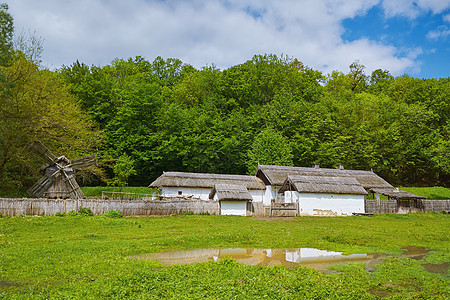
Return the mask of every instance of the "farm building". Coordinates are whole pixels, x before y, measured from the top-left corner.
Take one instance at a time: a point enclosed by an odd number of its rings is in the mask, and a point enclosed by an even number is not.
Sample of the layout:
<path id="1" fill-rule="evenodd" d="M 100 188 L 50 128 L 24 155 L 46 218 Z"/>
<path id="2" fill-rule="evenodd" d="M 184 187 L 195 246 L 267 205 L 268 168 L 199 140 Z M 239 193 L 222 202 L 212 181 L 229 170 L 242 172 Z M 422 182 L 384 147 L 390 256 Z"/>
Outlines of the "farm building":
<path id="1" fill-rule="evenodd" d="M 373 194 L 373 198 L 376 200 L 378 205 L 380 205 L 382 200 L 381 199 L 381 195 L 386 196 L 390 200 L 394 200 L 397 202 L 398 212 L 402 213 L 406 212 L 421 211 L 423 208 L 423 204 L 422 200 L 427 198 L 422 196 L 417 195 L 404 191 L 400 190 L 397 188 L 371 188 L 369 191 Z"/>
<path id="2" fill-rule="evenodd" d="M 312 167 L 293 167 L 270 165 L 259 165 L 255 176 L 196 173 L 174 172 L 165 172 L 149 186 L 161 188 L 161 196 L 166 197 L 190 198 L 218 202 L 218 214 L 249 215 L 349 215 L 353 213 L 365 213 L 365 197 L 370 189 L 375 193 L 395 190 L 390 184 L 372 171 L 352 170 L 346 170 L 341 166 L 335 169 Z"/>
<path id="3" fill-rule="evenodd" d="M 151 183 L 149 187 L 156 187 L 161 189 L 161 196 L 168 197 L 187 197 L 198 198 L 204 200 L 209 200 L 209 196 L 212 190 L 217 184 L 221 184 L 234 186 L 239 185 L 245 187 L 252 197 L 252 201 L 257 202 L 262 202 L 265 194 L 266 187 L 260 179 L 254 176 L 244 175 L 209 174 L 203 173 L 170 172 L 169 172 L 165 172 L 153 182 Z"/>
<path id="4" fill-rule="evenodd" d="M 372 171 L 354 170 L 346 170 L 341 166 L 335 169 L 323 168 L 319 168 L 318 165 L 312 168 L 304 167 L 294 167 L 270 165 L 259 165 L 256 172 L 256 177 L 260 178 L 265 184 L 267 188 L 264 202 L 265 206 L 270 205 L 270 201 L 277 198 L 279 190 L 286 180 L 288 176 L 292 175 L 305 176 L 341 177 L 348 177 L 356 179 L 359 184 L 366 190 L 373 188 L 394 188 L 389 183 Z"/>
<path id="5" fill-rule="evenodd" d="M 216 184 L 212 190 L 209 196 L 210 199 L 219 202 L 220 214 L 223 215 L 239 215 L 246 216 L 249 209 L 251 212 L 251 206 L 249 206 L 249 202 L 253 200 L 252 196 L 245 186 L 241 185 Z"/>
<path id="6" fill-rule="evenodd" d="M 352 213 L 365 213 L 365 197 L 368 193 L 360 183 L 355 178 L 346 176 L 340 177 L 312 176 L 289 175 L 280 188 L 279 193 L 284 195 L 284 203 L 296 203 L 297 215 L 352 215 Z"/>

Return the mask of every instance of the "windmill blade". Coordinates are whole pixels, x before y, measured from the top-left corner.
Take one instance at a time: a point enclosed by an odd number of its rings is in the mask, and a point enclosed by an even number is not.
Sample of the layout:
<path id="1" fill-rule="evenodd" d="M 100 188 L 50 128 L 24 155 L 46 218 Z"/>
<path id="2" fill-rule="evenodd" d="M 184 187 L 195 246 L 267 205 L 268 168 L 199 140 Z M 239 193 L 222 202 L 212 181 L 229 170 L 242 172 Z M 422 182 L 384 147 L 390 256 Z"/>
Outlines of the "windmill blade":
<path id="1" fill-rule="evenodd" d="M 71 160 L 71 166 L 74 170 L 78 170 L 89 167 L 98 165 L 97 164 L 97 159 L 96 154 L 93 154 L 89 155 L 78 158 Z"/>
<path id="2" fill-rule="evenodd" d="M 85 198 L 85 196 L 75 179 L 75 176 L 67 176 L 66 174 L 67 178 L 66 177 L 67 181 L 66 183 L 68 188 L 69 195 L 69 198 L 76 199 Z"/>
<path id="3" fill-rule="evenodd" d="M 29 148 L 45 159 L 48 162 L 46 163 L 52 164 L 56 161 L 57 157 L 44 145 L 39 141 L 35 141 L 30 144 L 29 143 Z"/>
<path id="4" fill-rule="evenodd" d="M 42 196 L 52 185 L 54 181 L 54 175 L 58 172 L 51 174 L 46 174 L 40 179 L 31 187 L 27 190 L 27 193 L 33 196 L 38 198 Z"/>

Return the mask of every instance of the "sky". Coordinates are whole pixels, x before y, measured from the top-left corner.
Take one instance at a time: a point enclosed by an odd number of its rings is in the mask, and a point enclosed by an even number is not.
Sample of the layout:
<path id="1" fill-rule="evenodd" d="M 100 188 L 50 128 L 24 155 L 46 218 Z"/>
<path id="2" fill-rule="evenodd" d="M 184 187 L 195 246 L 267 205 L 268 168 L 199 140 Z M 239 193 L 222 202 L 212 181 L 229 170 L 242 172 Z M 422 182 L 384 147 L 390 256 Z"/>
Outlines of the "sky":
<path id="1" fill-rule="evenodd" d="M 34 35 L 42 39 L 44 48 L 41 58 L 44 66 L 53 69 L 71 65 L 77 60 L 88 65 L 103 66 L 110 64 L 115 58 L 129 59 L 139 55 L 152 62 L 159 55 L 163 58 L 177 58 L 197 68 L 214 65 L 221 70 L 246 62 L 256 54 L 266 54 L 286 55 L 299 60 L 309 67 L 327 74 L 335 70 L 348 74 L 350 63 L 357 61 L 366 67 L 365 72 L 369 76 L 374 69 L 389 70 L 394 77 L 406 74 L 419 78 L 450 78 L 450 0 L 219 0 L 4 0 L 0 0 L 7 3 L 14 20 L 16 35 Z"/>

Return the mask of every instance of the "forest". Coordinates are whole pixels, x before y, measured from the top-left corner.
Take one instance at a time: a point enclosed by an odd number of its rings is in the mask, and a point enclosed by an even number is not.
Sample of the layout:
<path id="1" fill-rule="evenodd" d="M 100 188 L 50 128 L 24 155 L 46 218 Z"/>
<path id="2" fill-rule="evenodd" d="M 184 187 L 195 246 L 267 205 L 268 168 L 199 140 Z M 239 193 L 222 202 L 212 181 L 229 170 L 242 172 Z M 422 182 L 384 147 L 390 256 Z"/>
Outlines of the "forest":
<path id="1" fill-rule="evenodd" d="M 84 154 L 97 153 L 99 166 L 76 174 L 80 185 L 115 185 L 146 186 L 164 171 L 178 171 L 233 174 L 254 174 L 258 164 L 276 164 L 294 166 L 310 166 L 314 163 L 333 168 L 340 163 L 347 169 L 372 170 L 393 184 L 407 186 L 450 186 L 450 78 L 420 79 L 406 75 L 395 77 L 387 70 L 378 69 L 367 75 L 363 63 L 355 60 L 346 73 L 335 71 L 330 74 L 324 74 L 303 64 L 300 58 L 270 54 L 258 54 L 246 61 L 223 70 L 211 65 L 198 69 L 175 58 L 147 60 L 143 57 L 118 58 L 105 66 L 89 66 L 79 61 L 56 70 L 49 70 L 39 61 L 40 43 L 33 37 L 13 43 L 13 19 L 4 3 L 0 8 L 0 193 L 25 190 L 34 183 L 44 162 L 30 152 L 27 145 L 34 140 L 40 140 L 56 154 L 74 158 Z"/>

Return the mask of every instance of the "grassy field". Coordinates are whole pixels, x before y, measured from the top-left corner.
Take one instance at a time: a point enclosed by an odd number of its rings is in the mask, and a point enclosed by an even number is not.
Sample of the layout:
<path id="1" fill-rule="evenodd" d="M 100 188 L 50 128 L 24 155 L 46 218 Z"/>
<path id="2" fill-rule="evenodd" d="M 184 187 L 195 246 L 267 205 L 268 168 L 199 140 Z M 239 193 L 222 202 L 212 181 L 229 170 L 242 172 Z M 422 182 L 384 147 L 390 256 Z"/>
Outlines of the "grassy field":
<path id="1" fill-rule="evenodd" d="M 378 215 L 370 217 L 309 217 L 261 219 L 235 216 L 203 216 L 187 215 L 166 217 L 124 218 L 108 218 L 103 216 L 85 217 L 32 217 L 0 218 L 0 298 L 11 299 L 25 298 L 78 299 L 110 298 L 123 299 L 173 298 L 183 299 L 206 298 L 226 299 L 230 298 L 309 299 L 375 299 L 382 297 L 397 299 L 414 298 L 427 298 L 446 299 L 450 297 L 449 274 L 429 273 L 420 265 L 425 262 L 435 263 L 450 262 L 449 240 L 450 216 L 438 213 L 403 215 Z M 405 246 L 426 247 L 433 250 L 421 261 L 400 257 L 390 257 L 376 267 L 374 272 L 367 272 L 362 263 L 350 263 L 333 268 L 340 272 L 333 274 L 325 274 L 302 266 L 293 268 L 245 266 L 230 259 L 193 265 L 166 267 L 154 261 L 128 259 L 129 255 L 181 249 L 206 248 L 296 248 L 307 247 L 351 253 L 379 253 L 400 254 Z"/>
<path id="2" fill-rule="evenodd" d="M 145 187 L 106 187 L 99 186 L 95 187 L 81 187 L 82 190 L 86 197 L 98 197 L 102 196 L 102 192 L 124 192 L 128 193 L 147 194 L 153 194 L 155 190 L 151 188 Z"/>
<path id="3" fill-rule="evenodd" d="M 424 196 L 428 199 L 433 200 L 439 200 L 444 199 L 442 200 L 450 199 L 450 189 L 442 187 L 400 187 L 400 189 L 417 195 Z"/>

